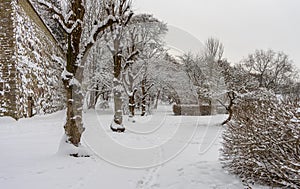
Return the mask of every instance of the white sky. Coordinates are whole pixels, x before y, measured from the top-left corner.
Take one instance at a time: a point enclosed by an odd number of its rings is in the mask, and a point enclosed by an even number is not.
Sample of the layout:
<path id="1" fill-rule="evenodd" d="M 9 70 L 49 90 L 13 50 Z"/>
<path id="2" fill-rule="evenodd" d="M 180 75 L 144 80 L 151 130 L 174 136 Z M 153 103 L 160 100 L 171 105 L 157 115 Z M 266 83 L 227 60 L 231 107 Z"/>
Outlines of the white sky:
<path id="1" fill-rule="evenodd" d="M 221 40 L 225 47 L 225 57 L 232 62 L 238 62 L 256 49 L 266 49 L 270 48 L 276 51 L 285 51 L 300 69 L 300 0 L 134 0 L 134 8 L 137 13 L 151 13 L 158 18 L 173 26 L 175 26 L 188 32 L 203 42 L 209 37 L 215 37 Z"/>

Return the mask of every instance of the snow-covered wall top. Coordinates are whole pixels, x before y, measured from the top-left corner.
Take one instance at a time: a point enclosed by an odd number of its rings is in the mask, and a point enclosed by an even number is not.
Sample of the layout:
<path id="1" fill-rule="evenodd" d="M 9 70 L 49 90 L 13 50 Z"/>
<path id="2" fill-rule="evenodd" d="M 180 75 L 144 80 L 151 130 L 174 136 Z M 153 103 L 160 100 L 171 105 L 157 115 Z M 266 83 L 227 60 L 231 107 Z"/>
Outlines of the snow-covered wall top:
<path id="1" fill-rule="evenodd" d="M 56 42 L 56 41 L 48 30 L 31 5 L 28 0 L 18 1 L 5 0 L 0 2 L 1 10 L 5 10 L 5 14 L 1 11 L 0 16 L 0 22 L 1 26 L 0 31 L 1 48 L 0 96 L 0 116 L 11 116 L 17 119 L 23 117 L 28 117 L 31 113 L 31 108 L 33 114 L 46 113 L 50 113 L 64 108 L 63 84 L 60 78 L 62 70 L 59 62 L 56 57 L 65 57 Z"/>

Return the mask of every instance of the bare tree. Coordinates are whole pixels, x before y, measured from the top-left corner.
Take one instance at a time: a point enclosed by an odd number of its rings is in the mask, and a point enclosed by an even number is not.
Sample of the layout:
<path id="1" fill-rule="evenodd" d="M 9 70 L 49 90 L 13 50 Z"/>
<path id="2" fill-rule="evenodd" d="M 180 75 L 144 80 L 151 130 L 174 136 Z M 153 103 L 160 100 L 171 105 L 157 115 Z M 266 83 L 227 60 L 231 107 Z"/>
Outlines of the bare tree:
<path id="1" fill-rule="evenodd" d="M 66 143 L 70 143 L 77 147 L 80 145 L 81 136 L 84 130 L 82 119 L 83 95 L 81 89 L 81 84 L 83 80 L 83 72 L 85 64 L 85 60 L 91 48 L 97 40 L 100 34 L 115 23 L 120 22 L 114 13 L 115 8 L 123 10 L 124 6 L 124 3 L 118 3 L 118 1 L 107 3 L 105 3 L 106 13 L 93 20 L 88 20 L 87 17 L 89 10 L 87 7 L 90 1 L 78 0 L 65 1 L 62 7 L 58 7 L 46 0 L 38 0 L 39 4 L 45 7 L 54 14 L 53 18 L 62 27 L 67 40 L 67 44 L 65 49 L 66 61 L 64 65 L 63 80 L 67 98 L 67 115 L 65 127 Z M 85 34 L 85 26 L 91 26 L 91 31 Z M 72 155 L 76 156 L 79 154 L 74 154 Z"/>
<path id="2" fill-rule="evenodd" d="M 125 127 L 123 126 L 122 105 L 122 92 L 123 88 L 122 79 L 122 66 L 128 63 L 123 60 L 130 62 L 137 52 L 134 52 L 125 58 L 123 54 L 123 47 L 122 40 L 124 36 L 125 28 L 128 24 L 134 13 L 130 10 L 131 6 L 131 2 L 127 0 L 110 0 L 108 2 L 106 10 L 108 14 L 113 16 L 116 20 L 116 24 L 110 27 L 110 31 L 106 35 L 107 46 L 112 55 L 114 70 L 113 90 L 114 98 L 114 119 L 109 127 L 113 130 L 111 131 L 120 132 L 125 132 Z"/>
<path id="3" fill-rule="evenodd" d="M 239 64 L 232 66 L 226 61 L 219 61 L 218 67 L 221 67 L 223 77 L 224 77 L 227 89 L 226 92 L 228 104 L 220 102 L 226 109 L 229 113 L 229 117 L 222 124 L 227 124 L 231 119 L 233 115 L 233 109 L 236 104 L 236 99 L 242 96 L 252 92 L 258 90 L 258 88 L 265 88 L 268 90 L 272 90 L 278 94 L 282 95 L 285 94 L 291 94 L 293 89 L 291 86 L 293 86 L 295 74 L 296 73 L 293 69 L 292 63 L 284 53 L 280 52 L 277 53 L 271 50 L 265 51 L 261 50 L 257 50 L 254 54 L 250 54 L 248 58 L 244 60 Z"/>
<path id="4" fill-rule="evenodd" d="M 149 78 L 148 68 L 150 63 L 155 63 L 155 59 L 159 59 L 159 56 L 164 52 L 163 45 L 162 36 L 167 30 L 167 26 L 163 23 L 151 15 L 147 14 L 141 14 L 133 16 L 126 29 L 126 36 L 124 40 L 124 56 L 130 57 L 123 61 L 127 62 L 126 63 L 123 70 L 123 80 L 124 88 L 129 100 L 129 116 L 133 117 L 135 113 L 135 108 L 136 104 L 135 100 L 135 96 L 140 84 L 141 90 L 141 94 L 142 116 L 146 115 L 146 100 L 150 90 L 153 85 L 147 78 Z"/>
<path id="5" fill-rule="evenodd" d="M 141 116 L 145 116 L 147 111 L 147 106 L 150 107 L 149 97 L 150 93 L 150 89 L 154 86 L 154 84 L 151 78 L 155 70 L 151 69 L 151 64 L 157 64 L 157 61 L 161 60 L 165 54 L 164 44 L 163 37 L 166 33 L 168 29 L 166 24 L 153 17 L 154 16 L 146 14 L 142 14 L 136 19 L 142 21 L 141 30 L 141 41 L 143 41 L 140 46 L 141 52 L 139 56 L 142 60 L 144 65 L 143 66 L 141 85 L 141 105 L 142 111 Z"/>
<path id="6" fill-rule="evenodd" d="M 102 101 L 100 105 L 103 108 L 108 108 L 108 98 L 112 88 L 113 76 L 113 67 L 111 57 L 111 55 L 106 46 L 106 42 L 100 39 L 94 46 L 91 50 L 89 57 L 87 59 L 87 63 L 85 73 L 85 79 L 84 84 L 86 104 L 88 109 L 95 109 L 97 101 L 102 97 Z"/>
<path id="7" fill-rule="evenodd" d="M 252 54 L 251 54 L 243 61 L 243 65 L 248 72 L 255 78 L 256 78 L 259 83 L 259 87 L 263 87 L 269 89 L 275 90 L 275 92 L 279 92 L 280 85 L 282 85 L 291 81 L 293 77 L 295 72 L 293 67 L 292 62 L 285 53 L 281 52 L 276 52 L 272 50 L 257 50 Z"/>
<path id="8" fill-rule="evenodd" d="M 152 64 L 149 68 L 149 73 L 152 73 L 151 76 L 154 80 L 155 86 L 161 91 L 162 95 L 161 94 L 162 100 L 169 101 L 169 103 L 174 103 L 178 105 L 182 104 L 188 104 L 192 103 L 196 101 L 197 103 L 197 97 L 193 93 L 190 82 L 189 78 L 183 70 L 183 65 L 175 58 L 167 53 L 166 53 L 162 59 L 159 59 L 156 64 Z"/>
<path id="9" fill-rule="evenodd" d="M 223 60 L 218 62 L 218 66 L 221 70 L 222 78 L 223 76 L 226 87 L 225 94 L 226 98 L 225 102 L 220 100 L 218 100 L 221 105 L 224 106 L 227 111 L 229 115 L 227 119 L 222 123 L 223 125 L 228 123 L 232 118 L 233 114 L 233 109 L 237 102 L 236 103 L 237 98 L 246 94 L 253 91 L 257 90 L 257 82 L 253 81 L 253 79 L 250 74 L 246 71 L 244 69 L 240 64 L 233 66 L 229 65 L 231 64 L 225 60 Z"/>
<path id="10" fill-rule="evenodd" d="M 222 60 L 223 55 L 224 51 L 224 47 L 222 43 L 217 39 L 212 37 L 208 39 L 207 40 L 205 43 L 205 48 L 204 53 L 205 59 L 210 61 L 211 62 L 217 62 L 221 60 Z"/>

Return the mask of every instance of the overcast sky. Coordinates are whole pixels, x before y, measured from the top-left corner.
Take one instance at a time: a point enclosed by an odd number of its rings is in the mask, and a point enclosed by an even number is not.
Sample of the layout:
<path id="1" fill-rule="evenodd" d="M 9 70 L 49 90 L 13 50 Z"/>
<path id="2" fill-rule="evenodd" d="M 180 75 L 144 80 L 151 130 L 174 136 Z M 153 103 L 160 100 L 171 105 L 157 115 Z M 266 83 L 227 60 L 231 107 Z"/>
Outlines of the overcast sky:
<path id="1" fill-rule="evenodd" d="M 238 62 L 256 49 L 273 49 L 276 51 L 283 51 L 293 59 L 295 64 L 300 68 L 300 0 L 134 0 L 134 8 L 136 12 L 151 13 L 158 18 L 173 26 L 175 26 L 188 32 L 203 42 L 209 37 L 215 37 L 220 39 L 223 43 L 225 47 L 225 57 L 232 62 Z"/>

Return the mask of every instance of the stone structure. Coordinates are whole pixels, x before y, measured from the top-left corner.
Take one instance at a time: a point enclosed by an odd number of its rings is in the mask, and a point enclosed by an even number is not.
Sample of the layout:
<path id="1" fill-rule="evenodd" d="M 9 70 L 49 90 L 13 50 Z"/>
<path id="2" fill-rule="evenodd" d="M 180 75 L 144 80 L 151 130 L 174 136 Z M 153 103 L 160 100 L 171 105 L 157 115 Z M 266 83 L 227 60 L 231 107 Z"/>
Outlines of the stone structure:
<path id="1" fill-rule="evenodd" d="M 192 116 L 202 116 L 220 114 L 227 114 L 227 113 L 226 109 L 222 106 L 220 105 L 216 106 L 215 114 L 213 114 L 212 106 L 208 104 L 204 105 L 189 104 L 179 105 L 175 104 L 174 106 L 173 104 L 173 109 L 174 115 L 179 116 L 177 115 Z"/>
<path id="2" fill-rule="evenodd" d="M 10 116 L 16 119 L 24 117 L 29 117 L 35 114 L 46 113 L 51 113 L 64 108 L 64 102 L 63 85 L 61 79 L 62 68 L 61 64 L 64 56 L 62 51 L 57 42 L 53 36 L 28 0 L 1 0 L 0 3 L 0 116 Z"/>

